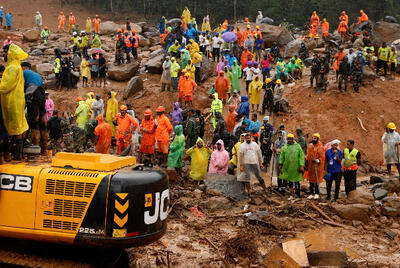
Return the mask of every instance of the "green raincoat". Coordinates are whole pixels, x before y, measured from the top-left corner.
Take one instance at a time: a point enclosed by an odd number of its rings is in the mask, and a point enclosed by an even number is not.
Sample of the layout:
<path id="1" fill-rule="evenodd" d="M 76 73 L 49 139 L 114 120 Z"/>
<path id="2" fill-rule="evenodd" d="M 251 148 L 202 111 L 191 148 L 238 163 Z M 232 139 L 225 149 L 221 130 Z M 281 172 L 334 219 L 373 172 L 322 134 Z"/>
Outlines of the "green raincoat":
<path id="1" fill-rule="evenodd" d="M 282 170 L 282 174 L 278 177 L 283 180 L 286 180 L 290 182 L 298 182 L 303 180 L 303 174 L 299 172 L 299 168 L 304 165 L 305 161 L 303 152 L 301 147 L 295 140 L 293 144 L 287 144 L 282 148 L 279 161 L 279 164 L 283 165 Z"/>
<path id="2" fill-rule="evenodd" d="M 182 66 L 182 70 L 185 69 L 188 63 L 188 60 L 192 59 L 191 58 L 191 57 L 188 50 L 184 49 L 182 50 L 181 51 L 181 55 L 180 59 L 181 57 Z"/>
<path id="3" fill-rule="evenodd" d="M 84 129 L 86 123 L 89 119 L 90 117 L 89 112 L 90 110 L 88 106 L 85 102 L 86 101 L 81 100 L 79 103 L 74 115 L 76 118 L 77 125 L 82 129 Z"/>
<path id="4" fill-rule="evenodd" d="M 176 125 L 175 128 L 175 137 L 172 143 L 170 144 L 168 157 L 167 164 L 168 168 L 181 168 L 182 166 L 182 156 L 184 148 L 185 140 L 185 138 L 183 134 L 183 129 L 182 125 Z"/>
<path id="5" fill-rule="evenodd" d="M 213 152 L 211 148 L 206 147 L 205 143 L 204 142 L 201 138 L 198 138 L 196 143 L 201 142 L 203 143 L 203 147 L 201 148 L 196 147 L 192 147 L 186 151 L 186 155 L 190 156 L 191 158 L 191 166 L 190 177 L 194 180 L 203 180 L 207 173 L 208 169 L 208 160 L 212 153 Z"/>
<path id="6" fill-rule="evenodd" d="M 228 78 L 229 82 L 228 94 L 229 93 L 233 92 L 231 91 L 231 87 L 233 79 L 233 75 L 232 74 L 229 70 L 229 68 L 226 72 L 224 69 L 224 75 Z"/>
<path id="7" fill-rule="evenodd" d="M 92 47 L 95 48 L 101 48 L 101 41 L 98 34 L 95 34 L 94 38 L 92 42 Z"/>
<path id="8" fill-rule="evenodd" d="M 233 78 L 231 82 L 231 88 L 232 92 L 234 91 L 238 91 L 240 94 L 240 79 L 241 75 L 242 75 L 240 66 L 237 63 L 237 61 L 234 61 L 234 63 L 232 67 L 231 66 L 231 71 Z"/>

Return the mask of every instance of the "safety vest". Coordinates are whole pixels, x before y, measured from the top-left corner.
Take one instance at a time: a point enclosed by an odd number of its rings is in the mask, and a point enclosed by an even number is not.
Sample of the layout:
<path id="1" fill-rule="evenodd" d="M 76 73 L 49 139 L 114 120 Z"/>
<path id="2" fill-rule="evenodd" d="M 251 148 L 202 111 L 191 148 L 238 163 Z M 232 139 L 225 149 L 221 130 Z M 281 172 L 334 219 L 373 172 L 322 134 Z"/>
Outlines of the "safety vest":
<path id="1" fill-rule="evenodd" d="M 55 64 L 54 73 L 56 74 L 60 73 L 61 64 L 60 63 L 60 59 L 58 58 L 55 59 Z"/>
<path id="2" fill-rule="evenodd" d="M 135 40 L 134 48 L 138 48 L 139 46 L 139 40 L 137 35 L 134 35 L 133 37 Z"/>
<path id="3" fill-rule="evenodd" d="M 123 36 L 124 40 L 125 43 L 127 48 L 131 48 L 132 46 L 131 39 L 130 41 L 130 36 L 124 36 L 126 35 Z"/>
<path id="4" fill-rule="evenodd" d="M 350 153 L 348 148 L 345 148 L 344 151 L 344 166 L 345 168 L 356 169 L 358 168 L 357 163 L 357 158 L 358 150 L 354 148 L 353 149 Z"/>

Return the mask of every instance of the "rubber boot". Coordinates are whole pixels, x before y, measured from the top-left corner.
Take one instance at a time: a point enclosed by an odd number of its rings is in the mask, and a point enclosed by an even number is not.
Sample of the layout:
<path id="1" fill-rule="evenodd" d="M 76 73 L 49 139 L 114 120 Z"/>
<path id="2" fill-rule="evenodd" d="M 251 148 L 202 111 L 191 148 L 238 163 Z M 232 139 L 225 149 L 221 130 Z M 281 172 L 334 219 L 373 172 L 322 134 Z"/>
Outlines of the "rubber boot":
<path id="1" fill-rule="evenodd" d="M 18 161 L 21 161 L 23 156 L 23 141 L 25 140 L 21 139 L 16 139 L 15 144 L 14 159 Z"/>
<path id="2" fill-rule="evenodd" d="M 31 141 L 32 145 L 39 145 L 40 133 L 40 131 L 35 129 L 32 129 L 31 132 Z"/>
<path id="3" fill-rule="evenodd" d="M 40 133 L 40 138 L 41 154 L 43 156 L 47 156 L 48 154 L 48 132 L 45 130 L 41 130 Z"/>

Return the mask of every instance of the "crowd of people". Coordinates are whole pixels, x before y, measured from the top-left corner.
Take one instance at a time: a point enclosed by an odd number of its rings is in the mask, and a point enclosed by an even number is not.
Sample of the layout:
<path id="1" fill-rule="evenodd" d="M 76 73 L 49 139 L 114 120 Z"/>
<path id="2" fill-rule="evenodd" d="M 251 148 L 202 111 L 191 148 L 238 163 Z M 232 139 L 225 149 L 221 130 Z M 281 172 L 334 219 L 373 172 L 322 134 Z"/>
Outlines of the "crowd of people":
<path id="1" fill-rule="evenodd" d="M 29 56 L 8 38 L 4 44 L 3 50 L 8 67 L 0 66 L 1 79 L 0 88 L 2 121 L 0 134 L 3 156 L 1 160 L 22 160 L 23 149 L 27 144 L 40 145 L 42 154 L 47 155 L 49 148 L 54 154 L 60 151 L 75 152 L 91 151 L 104 154 L 137 155 L 139 162 L 176 169 L 178 176 L 183 176 L 182 167 L 190 162 L 190 178 L 201 182 L 207 174 L 233 174 L 244 184 L 249 195 L 251 194 L 250 179 L 252 175 L 257 178 L 261 187 L 268 190 L 261 171 L 269 171 L 270 177 L 277 176 L 277 190 L 283 194 L 292 192 L 294 197 L 300 197 L 300 181 L 307 179 L 310 184 L 308 199 L 319 199 L 319 186 L 325 178 L 327 190 L 327 199 L 331 200 L 331 187 L 335 180 L 334 200 L 338 199 L 341 179 L 343 175 L 346 194 L 356 189 L 357 168 L 361 163 L 361 154 L 355 147 L 355 141 L 348 139 L 345 148 L 341 150 L 339 139 L 323 145 L 319 133 L 304 136 L 301 128 L 296 129 L 296 136 L 285 129 L 285 125 L 273 126 L 270 117 L 273 113 L 281 111 L 285 84 L 302 79 L 305 67 L 303 61 L 308 58 L 308 50 L 304 43 L 296 54 L 286 62 L 282 58 L 279 45 L 275 42 L 271 48 L 265 48 L 259 25 L 252 30 L 249 22 L 244 31 L 233 27 L 226 21 L 211 32 L 209 17 L 204 17 L 201 32 L 197 30 L 196 19 L 191 17 L 189 9 L 185 8 L 181 21 L 174 28 L 166 27 L 165 17 L 161 18 L 158 26 L 167 56 L 162 64 L 161 89 L 176 91 L 177 101 L 172 106 L 172 113 L 166 115 L 166 107 L 160 106 L 153 112 L 148 106 L 142 115 L 136 115 L 130 102 L 118 103 L 115 91 L 107 91 L 108 101 L 104 101 L 100 95 L 93 92 L 76 98 L 76 109 L 73 114 L 58 112 L 48 92 L 44 92 L 42 77 L 31 69 L 31 63 L 24 61 Z M 60 87 L 73 87 L 82 77 L 82 87 L 106 82 L 106 61 L 101 51 L 100 30 L 100 18 L 96 15 L 95 20 L 87 19 L 86 30 L 80 31 L 71 11 L 68 22 L 73 58 L 61 57 L 61 51 L 56 49 L 55 72 Z M 363 33 L 363 52 L 350 48 L 346 56 L 344 48 L 327 41 L 326 53 L 322 58 L 315 53 L 311 66 L 311 87 L 315 78 L 318 91 L 325 91 L 327 87 L 327 77 L 333 64 L 339 89 L 347 90 L 348 77 L 352 77 L 354 89 L 357 93 L 361 82 L 364 65 L 376 66 L 377 75 L 383 66 L 385 76 L 388 63 L 397 52 L 384 44 L 378 49 L 377 60 L 368 56 L 374 48 L 369 42 L 368 35 Z M 216 62 L 216 80 L 210 87 L 210 113 L 204 114 L 194 108 L 194 95 L 201 81 L 200 70 L 205 57 Z M 138 55 L 138 38 L 127 19 L 126 30 L 118 29 L 115 41 L 115 65 L 130 61 L 130 53 L 136 59 Z M 392 163 L 399 169 L 398 148 L 400 137 L 393 122 L 389 124 L 383 137 L 385 162 L 390 175 Z M 314 12 L 311 19 L 312 38 L 317 38 L 319 20 Z M 58 31 L 65 31 L 65 15 L 60 12 Z M 213 131 L 212 137 L 205 137 L 205 128 L 210 119 Z M 41 27 L 41 18 L 37 17 L 36 24 Z M 224 106 L 228 106 L 227 114 L 224 118 Z M 47 42 L 49 35 L 41 37 Z"/>

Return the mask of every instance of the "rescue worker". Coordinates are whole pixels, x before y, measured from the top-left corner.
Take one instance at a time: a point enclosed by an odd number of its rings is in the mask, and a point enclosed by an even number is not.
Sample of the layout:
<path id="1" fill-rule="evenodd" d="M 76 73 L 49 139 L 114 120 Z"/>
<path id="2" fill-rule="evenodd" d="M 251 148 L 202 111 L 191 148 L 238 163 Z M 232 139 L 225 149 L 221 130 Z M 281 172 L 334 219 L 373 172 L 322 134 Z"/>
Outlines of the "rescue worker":
<path id="1" fill-rule="evenodd" d="M 52 154 L 53 156 L 58 152 L 62 151 L 61 144 L 62 133 L 61 130 L 61 123 L 62 119 L 58 115 L 58 110 L 54 110 L 53 115 L 47 122 L 47 129 L 49 132 L 50 143 L 50 147 L 52 150 Z"/>
<path id="2" fill-rule="evenodd" d="M 193 147 L 189 148 L 186 152 L 186 155 L 190 156 L 191 160 L 190 168 L 191 166 L 190 174 L 190 178 L 199 182 L 199 183 L 203 181 L 205 176 L 206 176 L 208 168 L 208 160 L 212 153 L 213 152 L 211 148 L 207 147 L 207 146 L 201 138 L 198 138 L 196 143 Z"/>
<path id="3" fill-rule="evenodd" d="M 302 128 L 297 128 L 296 130 L 297 138 L 297 142 L 301 147 L 303 151 L 304 156 L 308 155 L 307 154 L 308 143 L 306 138 L 304 137 Z"/>
<path id="4" fill-rule="evenodd" d="M 214 129 L 216 128 L 217 124 L 216 116 L 218 112 L 219 113 L 222 114 L 223 109 L 223 105 L 222 101 L 218 98 L 218 93 L 215 93 L 210 96 L 214 99 L 213 100 L 211 105 L 211 109 L 210 111 L 212 114 L 213 125 Z"/>
<path id="5" fill-rule="evenodd" d="M 125 30 L 123 37 L 123 38 L 125 45 L 126 62 L 126 63 L 130 63 L 130 54 L 132 51 L 132 40 L 131 36 L 130 36 L 128 31 Z"/>
<path id="6" fill-rule="evenodd" d="M 92 48 L 101 48 L 101 41 L 99 36 L 96 32 L 94 35 L 94 37 L 92 41 Z"/>
<path id="7" fill-rule="evenodd" d="M 45 106 L 46 111 L 45 118 L 45 122 L 46 122 L 53 116 L 54 108 L 54 103 L 52 99 L 50 97 L 48 92 L 45 92 L 45 99 L 46 97 Z"/>
<path id="8" fill-rule="evenodd" d="M 358 21 L 357 23 L 358 25 L 364 22 L 368 22 L 369 19 L 366 13 L 362 10 L 360 10 L 360 15 L 362 16 L 358 17 Z"/>
<path id="9" fill-rule="evenodd" d="M 71 32 L 71 31 L 74 27 L 76 22 L 76 19 L 72 12 L 70 12 L 68 19 L 68 31 Z"/>
<path id="10" fill-rule="evenodd" d="M 42 30 L 40 34 L 41 39 L 42 38 L 44 45 L 47 45 L 48 40 L 50 35 L 50 31 L 46 25 Z"/>
<path id="11" fill-rule="evenodd" d="M 187 24 L 190 23 L 191 16 L 190 9 L 189 11 L 188 7 L 185 6 L 185 7 L 182 13 L 182 16 L 184 20 Z"/>
<path id="12" fill-rule="evenodd" d="M 361 163 L 361 155 L 359 151 L 354 147 L 355 142 L 352 140 L 348 140 L 347 142 L 347 146 L 344 150 L 343 155 L 344 153 L 343 168 L 343 175 L 345 186 L 345 190 L 347 197 L 351 191 L 356 190 L 357 185 L 356 180 L 358 167 Z"/>
<path id="13" fill-rule="evenodd" d="M 188 118 L 185 125 L 184 133 L 186 137 L 186 141 L 185 148 L 188 149 L 195 145 L 200 133 L 200 123 L 195 113 L 195 109 L 194 108 L 190 108 L 187 113 L 187 118 Z"/>
<path id="14" fill-rule="evenodd" d="M 139 131 L 142 135 L 141 144 L 140 143 L 139 154 L 139 163 L 143 163 L 143 158 L 144 154 L 150 155 L 151 159 L 151 163 L 154 164 L 155 162 L 155 153 L 154 149 L 155 143 L 155 137 L 156 123 L 152 115 L 152 111 L 150 109 L 146 109 L 144 113 L 144 118 L 141 123 L 140 126 Z"/>
<path id="15" fill-rule="evenodd" d="M 109 154 L 110 146 L 111 148 L 112 134 L 112 129 L 110 125 L 111 124 L 106 123 L 104 117 L 103 112 L 96 117 L 97 123 L 97 125 L 94 131 L 95 136 L 96 135 L 95 139 L 96 149 L 96 153 Z"/>
<path id="16" fill-rule="evenodd" d="M 322 32 L 322 36 L 324 40 L 325 42 L 327 37 L 328 37 L 329 31 L 329 23 L 328 23 L 326 18 L 324 18 L 322 23 L 321 24 Z"/>
<path id="17" fill-rule="evenodd" d="M 390 80 L 394 80 L 394 76 L 396 72 L 397 68 L 397 55 L 398 55 L 396 47 L 393 44 L 391 47 L 391 52 L 389 57 L 390 71 Z"/>
<path id="18" fill-rule="evenodd" d="M 4 14 L 3 6 L 1 6 L 0 9 L 0 26 L 3 26 L 3 22 Z"/>
<path id="19" fill-rule="evenodd" d="M 229 133 L 233 134 L 233 131 L 236 124 L 236 119 L 238 114 L 235 110 L 235 105 L 229 105 L 228 109 L 229 109 L 228 113 L 226 117 L 226 121 L 227 129 Z"/>
<path id="20" fill-rule="evenodd" d="M 132 54 L 135 60 L 136 59 L 138 58 L 137 48 L 138 50 L 139 44 L 139 39 L 137 35 L 136 36 L 136 31 L 134 30 L 131 31 L 132 35 L 132 39 L 131 37 L 132 45 Z"/>
<path id="21" fill-rule="evenodd" d="M 355 60 L 352 65 L 351 72 L 351 79 L 353 86 L 353 88 L 355 92 L 359 92 L 359 88 L 361 84 L 362 81 L 363 67 L 361 60 L 362 55 L 355 57 Z"/>
<path id="22" fill-rule="evenodd" d="M 273 133 L 273 129 L 272 124 L 268 123 L 269 119 L 269 116 L 265 116 L 263 119 L 263 126 L 261 127 L 260 136 L 260 146 L 263 157 L 263 164 L 265 168 L 266 172 L 267 171 L 269 166 L 272 155 L 272 151 Z"/>
<path id="23" fill-rule="evenodd" d="M 178 89 L 179 82 L 179 78 L 178 74 L 180 69 L 180 66 L 176 60 L 175 56 L 174 58 L 173 56 L 171 59 L 172 64 L 171 65 L 171 70 L 172 86 L 174 91 L 177 91 Z"/>
<path id="24" fill-rule="evenodd" d="M 6 28 L 7 30 L 11 30 L 12 24 L 12 13 L 10 12 L 8 12 L 6 16 Z"/>
<path id="25" fill-rule="evenodd" d="M 320 134 L 315 132 L 312 136 L 312 142 L 308 146 L 307 150 L 306 167 L 307 172 L 305 172 L 304 176 L 310 183 L 310 195 L 307 199 L 319 199 L 319 184 L 322 183 L 323 179 L 325 163 L 325 150 L 323 145 L 320 139 Z"/>
<path id="26" fill-rule="evenodd" d="M 326 181 L 327 195 L 326 200 L 330 201 L 331 197 L 331 192 L 333 181 L 335 181 L 335 185 L 334 202 L 339 198 L 340 187 L 342 174 L 341 173 L 341 165 L 343 157 L 342 151 L 338 147 L 341 142 L 337 139 L 331 142 L 331 148 L 326 151 L 325 156 L 325 173 L 324 177 Z"/>
<path id="27" fill-rule="evenodd" d="M 233 61 L 233 65 L 231 68 L 232 77 L 231 86 L 231 90 L 232 92 L 236 91 L 240 92 L 240 77 L 242 76 L 242 72 L 240 66 L 239 66 L 237 61 L 235 60 Z"/>
<path id="28" fill-rule="evenodd" d="M 328 77 L 329 71 L 330 69 L 328 60 L 326 56 L 321 58 L 321 63 L 319 73 L 317 77 L 316 85 L 316 89 L 317 93 L 321 92 L 322 91 L 326 91 L 326 90 L 328 86 Z"/>
<path id="29" fill-rule="evenodd" d="M 94 28 L 94 32 L 98 34 L 100 34 L 100 27 L 101 19 L 98 17 L 100 16 L 96 14 L 95 18 L 93 20 Z"/>
<path id="30" fill-rule="evenodd" d="M 388 64 L 391 52 L 391 49 L 387 46 L 386 42 L 383 42 L 381 47 L 378 50 L 378 60 L 376 66 L 376 75 L 379 75 L 379 72 L 381 68 L 382 66 L 384 70 L 384 76 L 388 75 L 387 74 Z"/>
<path id="31" fill-rule="evenodd" d="M 386 132 L 383 134 L 382 138 L 383 148 L 384 164 L 386 164 L 388 172 L 389 179 L 392 179 L 392 176 L 391 167 L 393 163 L 396 167 L 400 175 L 399 153 L 400 135 L 394 130 L 396 130 L 396 126 L 393 122 L 389 122 L 386 128 Z"/>
<path id="32" fill-rule="evenodd" d="M 118 102 L 115 97 L 117 93 L 113 91 L 112 91 L 108 93 L 109 100 L 107 102 L 106 119 L 107 123 L 111 125 L 112 129 L 112 136 L 115 137 L 116 131 L 115 124 L 114 126 L 113 122 L 116 118 L 116 114 L 118 113 Z"/>
<path id="33" fill-rule="evenodd" d="M 132 141 L 132 134 L 136 129 L 138 127 L 138 123 L 136 121 L 132 116 L 127 113 L 127 106 L 121 104 L 120 109 L 120 114 L 119 112 L 116 116 L 116 120 L 112 123 L 117 126 L 116 135 L 117 145 L 117 149 L 118 155 L 122 155 L 121 154 L 124 150 L 128 148 Z"/>
<path id="34" fill-rule="evenodd" d="M 157 142 L 158 147 L 158 151 L 160 155 L 160 160 L 159 162 L 164 168 L 167 162 L 169 147 L 169 137 L 173 128 L 169 120 L 165 115 L 165 107 L 161 106 L 160 106 L 156 109 L 157 117 L 158 115 L 157 122 L 157 127 L 155 133 L 155 138 Z"/>
<path id="35" fill-rule="evenodd" d="M 97 116 L 104 113 L 104 103 L 102 99 L 101 98 L 100 94 L 96 94 L 96 98 L 92 103 L 90 107 L 92 111 L 92 119 L 97 118 Z"/>
<path id="36" fill-rule="evenodd" d="M 220 71 L 219 76 L 216 78 L 215 82 L 215 86 L 216 92 L 218 95 L 219 99 L 221 99 L 223 103 L 225 103 L 227 98 L 227 94 L 230 84 L 228 78 L 226 77 L 225 76 L 223 71 Z"/>
<path id="37" fill-rule="evenodd" d="M 339 71 L 340 64 L 345 56 L 344 50 L 343 47 L 340 47 L 338 52 L 336 53 L 334 57 L 335 61 L 333 67 L 333 68 L 336 73 L 336 82 L 338 81 Z"/>
<path id="38" fill-rule="evenodd" d="M 339 21 L 340 21 L 344 20 L 347 26 L 348 24 L 348 20 L 349 20 L 348 16 L 345 11 L 342 11 L 341 14 L 340 18 L 339 16 Z"/>
<path id="39" fill-rule="evenodd" d="M 185 141 L 185 137 L 183 134 L 183 129 L 182 125 L 176 125 L 174 131 L 175 129 L 175 136 L 172 142 L 169 147 L 168 157 L 167 162 L 167 167 L 169 168 L 173 168 L 177 171 L 178 177 L 181 177 L 183 164 L 182 163 L 182 157 L 184 150 Z"/>
<path id="40" fill-rule="evenodd" d="M 171 85 L 171 67 L 172 63 L 169 56 L 166 56 L 164 61 L 162 65 L 163 72 L 162 73 L 160 81 L 161 83 L 161 92 L 166 90 L 169 91 L 170 91 Z"/>
<path id="41" fill-rule="evenodd" d="M 77 97 L 76 100 L 77 103 L 78 101 L 78 106 L 75 111 L 74 115 L 76 118 L 77 125 L 83 130 L 86 123 L 90 118 L 90 110 L 88 106 L 82 97 Z"/>
<path id="42" fill-rule="evenodd" d="M 300 66 L 299 66 L 295 63 L 295 59 L 293 58 L 292 57 L 290 61 L 287 65 L 287 70 L 291 77 L 290 76 L 289 80 L 295 79 L 295 80 L 300 78 L 300 72 L 301 74 Z"/>
<path id="43" fill-rule="evenodd" d="M 314 54 L 313 59 L 311 65 L 311 72 L 310 81 L 310 85 L 311 89 L 313 86 L 313 82 L 315 78 L 316 84 L 317 82 L 318 76 L 320 72 L 321 67 L 321 63 L 320 59 L 319 59 L 317 54 Z"/>
<path id="44" fill-rule="evenodd" d="M 259 107 L 261 96 L 261 92 L 263 85 L 264 84 L 260 81 L 259 76 L 255 76 L 254 80 L 250 83 L 249 88 L 249 94 L 250 102 L 253 112 L 257 112 Z"/>
<path id="45" fill-rule="evenodd" d="M 92 33 L 92 21 L 90 17 L 87 17 L 86 22 L 86 32 L 88 33 Z"/>
<path id="46" fill-rule="evenodd" d="M 272 80 L 271 78 L 267 78 L 264 82 L 263 87 L 264 91 L 265 89 L 264 96 L 262 107 L 262 114 L 265 114 L 265 111 L 268 110 L 270 114 L 271 114 L 273 110 L 274 100 L 275 84 Z"/>
<path id="47" fill-rule="evenodd" d="M 191 107 L 192 105 L 192 98 L 194 91 L 197 89 L 198 85 L 189 77 L 190 75 L 186 71 L 185 76 L 185 77 L 181 84 L 185 99 L 185 107 Z"/>
<path id="48" fill-rule="evenodd" d="M 338 33 L 340 34 L 341 38 L 341 42 L 342 44 L 346 41 L 347 33 L 348 26 L 344 19 L 342 19 L 338 26 Z"/>
<path id="49" fill-rule="evenodd" d="M 279 177 L 283 182 L 283 187 L 289 186 L 290 189 L 294 187 L 297 198 L 300 198 L 300 183 L 303 179 L 304 167 L 304 155 L 302 150 L 300 146 L 294 139 L 294 135 L 290 133 L 287 136 L 287 142 L 281 150 L 279 161 L 279 167 L 280 173 Z"/>
<path id="50" fill-rule="evenodd" d="M 313 38 L 318 38 L 318 31 L 317 33 L 319 22 L 320 24 L 320 20 L 316 12 L 317 11 L 313 11 L 312 15 L 310 21 L 311 19 L 311 28 L 310 37 Z"/>
<path id="51" fill-rule="evenodd" d="M 211 32 L 211 29 L 209 20 L 209 16 L 207 14 L 207 16 L 203 18 L 202 26 L 201 27 L 201 31 L 204 32 Z"/>
<path id="52" fill-rule="evenodd" d="M 347 90 L 349 76 L 351 75 L 351 67 L 349 62 L 347 56 L 345 56 L 344 55 L 343 60 L 340 64 L 339 69 L 339 79 L 338 88 L 341 93 L 342 91 L 342 85 L 344 82 L 344 92 L 348 91 Z"/>
<path id="53" fill-rule="evenodd" d="M 35 20 L 36 26 L 39 28 L 37 29 L 41 29 L 42 25 L 42 16 L 39 11 L 37 11 L 35 16 Z"/>

